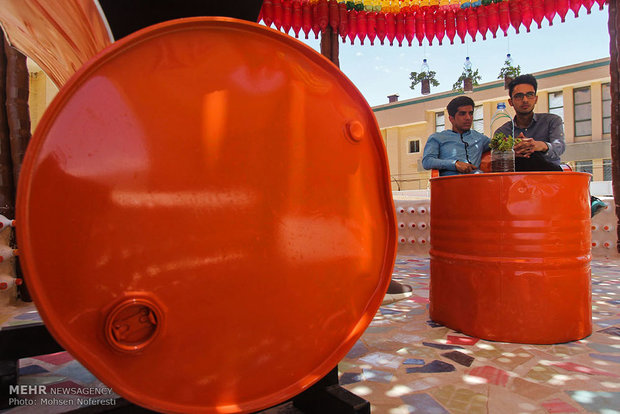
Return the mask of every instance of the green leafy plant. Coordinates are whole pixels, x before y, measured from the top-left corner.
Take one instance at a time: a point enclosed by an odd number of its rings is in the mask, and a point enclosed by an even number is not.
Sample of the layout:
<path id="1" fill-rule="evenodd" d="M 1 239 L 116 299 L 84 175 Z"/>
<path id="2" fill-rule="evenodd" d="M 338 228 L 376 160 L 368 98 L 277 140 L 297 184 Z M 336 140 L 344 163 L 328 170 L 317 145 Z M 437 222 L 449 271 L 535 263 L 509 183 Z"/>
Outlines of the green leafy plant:
<path id="1" fill-rule="evenodd" d="M 508 77 L 513 79 L 520 75 L 521 71 L 520 65 L 514 66 L 511 59 L 507 58 L 504 63 L 504 66 L 502 67 L 498 76 L 498 79 L 504 79 Z"/>
<path id="2" fill-rule="evenodd" d="M 481 75 L 479 74 L 478 69 L 474 70 L 470 68 L 464 68 L 460 76 L 457 80 L 453 85 L 453 91 L 464 92 L 464 83 L 466 79 L 471 79 L 472 83 L 472 86 L 478 86 L 481 79 Z"/>
<path id="3" fill-rule="evenodd" d="M 413 91 L 417 85 L 421 83 L 425 80 L 428 80 L 430 84 L 435 87 L 439 86 L 440 83 L 435 79 L 436 73 L 435 71 L 429 71 L 413 72 L 410 73 L 411 86 L 410 87 Z"/>
<path id="4" fill-rule="evenodd" d="M 515 141 L 511 135 L 506 136 L 503 132 L 496 132 L 493 136 L 490 143 L 490 147 L 494 150 L 505 151 L 511 150 L 514 146 L 522 141 L 519 137 Z"/>

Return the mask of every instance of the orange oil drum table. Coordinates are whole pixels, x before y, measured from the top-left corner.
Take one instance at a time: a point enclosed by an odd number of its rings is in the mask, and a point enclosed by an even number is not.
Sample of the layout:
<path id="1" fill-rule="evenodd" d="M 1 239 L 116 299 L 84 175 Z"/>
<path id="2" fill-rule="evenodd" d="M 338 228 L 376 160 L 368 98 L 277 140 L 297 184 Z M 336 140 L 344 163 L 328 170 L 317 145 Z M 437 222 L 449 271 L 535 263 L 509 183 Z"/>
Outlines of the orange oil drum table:
<path id="1" fill-rule="evenodd" d="M 331 62 L 293 38 L 259 25 L 225 18 L 189 18 L 152 26 L 113 43 L 77 72 L 61 90 L 44 115 L 29 146 L 19 181 L 17 223 L 21 255 L 31 293 L 46 325 L 57 341 L 103 382 L 131 401 L 160 412 L 250 413 L 282 402 L 305 390 L 335 367 L 366 329 L 380 305 L 391 277 L 396 251 L 396 231 L 386 152 L 374 115 L 357 89 Z"/>
<path id="2" fill-rule="evenodd" d="M 548 344 L 579 340 L 592 332 L 590 273 L 591 248 L 589 174 L 572 172 L 530 172 L 526 173 L 497 173 L 431 178 L 431 250 L 430 319 L 471 336 L 498 341 L 537 344 Z"/>

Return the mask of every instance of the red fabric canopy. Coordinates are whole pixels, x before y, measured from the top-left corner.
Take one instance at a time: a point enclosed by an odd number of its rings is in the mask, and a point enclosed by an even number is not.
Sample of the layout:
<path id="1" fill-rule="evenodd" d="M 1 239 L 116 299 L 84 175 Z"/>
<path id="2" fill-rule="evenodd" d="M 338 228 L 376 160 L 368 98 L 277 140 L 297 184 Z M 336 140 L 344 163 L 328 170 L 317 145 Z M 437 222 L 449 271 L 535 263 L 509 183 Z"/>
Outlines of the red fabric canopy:
<path id="1" fill-rule="evenodd" d="M 533 20 L 540 29 L 542 22 L 545 17 L 551 26 L 556 14 L 560 16 L 562 23 L 570 10 L 576 18 L 582 6 L 589 15 L 595 2 L 602 8 L 610 0 L 504 0 L 481 4 L 480 0 L 474 2 L 460 4 L 402 7 L 396 12 L 373 11 L 371 7 L 364 10 L 356 10 L 353 2 L 339 2 L 335 0 L 264 0 L 260 18 L 264 24 L 290 34 L 291 28 L 296 38 L 301 30 L 307 39 L 312 28 L 316 39 L 321 31 L 325 31 L 328 26 L 340 36 L 343 42 L 348 38 L 352 45 L 356 40 L 362 45 L 367 37 L 372 45 L 377 37 L 382 45 L 386 38 L 391 46 L 396 41 L 400 47 L 405 39 L 409 47 L 414 44 L 413 40 L 417 39 L 420 46 L 425 38 L 430 46 L 435 38 L 440 46 L 445 35 L 453 43 L 456 34 L 464 44 L 467 34 L 474 42 L 478 33 L 485 39 L 488 31 L 495 38 L 499 28 L 506 37 L 511 26 L 517 34 L 523 27 L 528 33 Z"/>

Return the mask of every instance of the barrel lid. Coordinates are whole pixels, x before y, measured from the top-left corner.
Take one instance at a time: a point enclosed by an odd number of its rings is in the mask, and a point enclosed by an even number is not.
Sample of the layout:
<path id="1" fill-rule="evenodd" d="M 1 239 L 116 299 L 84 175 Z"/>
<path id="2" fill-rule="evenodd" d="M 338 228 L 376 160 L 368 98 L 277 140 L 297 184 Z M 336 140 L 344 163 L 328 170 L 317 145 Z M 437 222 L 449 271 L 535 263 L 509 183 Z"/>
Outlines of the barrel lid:
<path id="1" fill-rule="evenodd" d="M 103 382 L 129 400 L 154 410 L 172 412 L 251 412 L 280 403 L 303 391 L 336 366 L 365 330 L 380 305 L 390 279 L 396 250 L 396 229 L 385 148 L 373 114 L 358 90 L 331 62 L 296 40 L 256 24 L 225 18 L 204 17 L 170 21 L 141 30 L 109 46 L 75 74 L 49 106 L 32 138 L 22 169 L 18 192 L 17 229 L 22 261 L 33 298 L 48 329 L 61 344 Z"/>

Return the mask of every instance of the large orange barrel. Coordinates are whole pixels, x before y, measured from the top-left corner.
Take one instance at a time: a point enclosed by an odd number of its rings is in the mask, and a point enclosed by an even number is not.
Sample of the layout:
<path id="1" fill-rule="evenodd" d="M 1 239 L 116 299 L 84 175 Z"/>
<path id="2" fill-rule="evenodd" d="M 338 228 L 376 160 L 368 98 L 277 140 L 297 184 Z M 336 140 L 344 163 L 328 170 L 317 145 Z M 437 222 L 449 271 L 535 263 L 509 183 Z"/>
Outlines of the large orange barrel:
<path id="1" fill-rule="evenodd" d="M 396 229 L 385 148 L 372 111 L 354 85 L 328 60 L 291 37 L 255 24 L 224 18 L 192 18 L 163 23 L 137 32 L 109 46 L 71 78 L 48 108 L 31 141 L 20 178 L 18 196 L 18 238 L 31 293 L 48 329 L 63 346 L 101 380 L 129 400 L 160 412 L 249 413 L 277 404 L 305 390 L 334 368 L 360 337 L 378 309 L 390 281 L 396 250 Z"/>
<path id="2" fill-rule="evenodd" d="M 431 178 L 431 270 L 430 315 L 433 320 L 471 336 L 498 341 L 539 344 L 557 343 L 580 339 L 590 334 L 592 329 L 591 313 L 590 265 L 591 255 L 590 206 L 588 188 L 589 174 L 574 172 L 531 172 L 527 173 L 500 173 Z"/>

